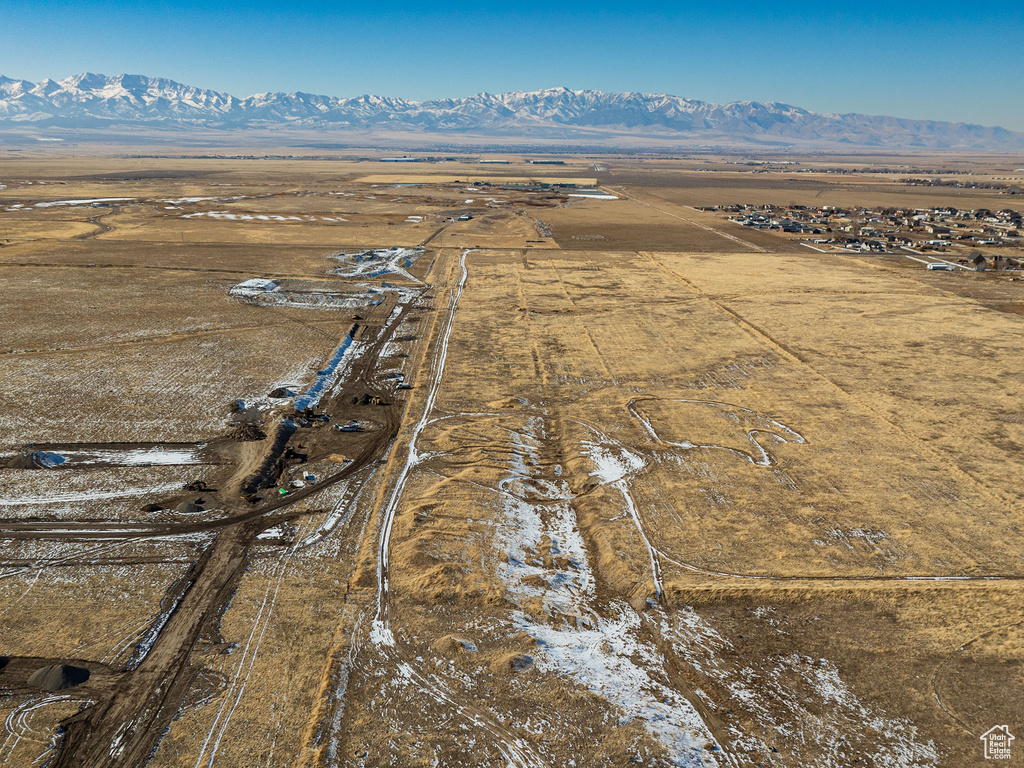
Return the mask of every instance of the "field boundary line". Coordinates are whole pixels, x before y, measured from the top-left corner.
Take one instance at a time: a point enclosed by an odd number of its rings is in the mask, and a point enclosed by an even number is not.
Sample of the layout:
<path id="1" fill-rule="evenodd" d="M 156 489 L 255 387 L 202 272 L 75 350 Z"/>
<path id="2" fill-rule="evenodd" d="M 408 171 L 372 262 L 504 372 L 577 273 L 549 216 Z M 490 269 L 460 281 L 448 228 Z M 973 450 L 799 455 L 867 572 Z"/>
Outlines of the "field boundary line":
<path id="1" fill-rule="evenodd" d="M 914 436 L 872 408 L 860 398 L 820 371 L 787 346 L 722 303 L 658 259 L 652 252 L 638 251 L 639 255 L 646 258 L 662 271 L 688 286 L 698 295 L 731 319 L 752 337 L 789 361 L 804 367 L 818 379 L 840 392 L 853 403 L 888 427 L 891 432 L 917 448 L 919 452 L 975 488 L 991 502 L 996 504 L 1007 514 L 1013 514 L 1012 502 L 991 490 L 978 479 L 947 457 L 931 448 L 926 442 Z"/>

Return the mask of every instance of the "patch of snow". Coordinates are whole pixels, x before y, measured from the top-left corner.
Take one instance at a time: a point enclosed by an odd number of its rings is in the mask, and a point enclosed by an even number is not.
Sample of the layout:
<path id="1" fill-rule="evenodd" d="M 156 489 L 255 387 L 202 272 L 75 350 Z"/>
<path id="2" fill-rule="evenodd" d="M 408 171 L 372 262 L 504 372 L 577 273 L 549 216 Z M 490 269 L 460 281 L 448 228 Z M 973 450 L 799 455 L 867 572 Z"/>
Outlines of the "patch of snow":
<path id="1" fill-rule="evenodd" d="M 935 768 L 939 759 L 938 750 L 932 740 L 921 740 L 916 727 L 908 719 L 888 717 L 863 705 L 841 678 L 835 665 L 824 659 L 814 659 L 796 654 L 768 659 L 758 668 L 729 660 L 737 657 L 732 643 L 717 632 L 691 608 L 661 618 L 662 634 L 703 674 L 718 681 L 768 733 L 775 732 L 785 736 L 787 747 L 799 764 L 813 764 L 822 768 L 844 768 L 849 765 L 853 754 L 846 744 L 861 741 L 871 744 L 873 750 L 870 754 L 857 753 L 867 764 L 892 768 Z M 737 745 L 760 751 L 768 746 L 748 733 L 734 732 Z M 753 610 L 751 616 L 774 625 L 772 609 Z"/>
<path id="2" fill-rule="evenodd" d="M 519 627 L 536 639 L 542 651 L 536 657 L 538 667 L 570 676 L 589 689 L 617 706 L 622 712 L 622 722 L 640 718 L 651 733 L 665 746 L 672 764 L 682 766 L 716 766 L 720 763 L 703 746 L 714 739 L 696 711 L 685 697 L 652 677 L 651 672 L 660 668 L 663 662 L 657 651 L 639 639 L 640 619 L 636 612 L 623 602 L 611 605 L 613 615 L 609 618 L 597 617 L 592 628 L 557 628 L 532 622 L 520 613 L 518 620 Z"/>
<path id="3" fill-rule="evenodd" d="M 122 197 L 112 197 L 110 198 L 95 198 L 89 199 L 67 200 L 40 202 L 35 204 L 35 207 L 40 208 L 63 206 L 88 205 L 100 203 L 113 202 L 134 201 L 136 198 Z"/>
<path id="4" fill-rule="evenodd" d="M 288 216 L 273 214 L 257 214 L 235 213 L 224 211 L 202 211 L 182 215 L 181 218 L 189 219 L 200 218 L 211 218 L 217 220 L 254 222 L 313 222 L 320 221 L 343 222 L 348 221 L 340 217 L 328 217 L 309 215 L 292 215 Z"/>
<path id="5" fill-rule="evenodd" d="M 260 291 L 267 292 L 277 290 L 278 286 L 273 280 L 259 278 L 252 278 L 239 283 L 232 287 L 229 292 L 233 295 L 245 295 L 250 291 Z"/>
<path id="6" fill-rule="evenodd" d="M 589 474 L 599 479 L 602 484 L 612 484 L 641 470 L 647 464 L 643 458 L 621 446 L 601 444 L 587 441 L 582 444 L 589 459 L 595 464 L 596 469 Z"/>
<path id="7" fill-rule="evenodd" d="M 0 498 L 0 506 L 11 506 L 57 504 L 141 496 L 145 494 L 168 492 L 180 488 L 181 483 L 164 483 L 155 486 L 143 488 L 121 488 L 114 490 L 97 490 L 79 491 Z"/>
<path id="8" fill-rule="evenodd" d="M 536 639 L 542 651 L 536 658 L 537 667 L 569 676 L 620 709 L 623 721 L 638 718 L 665 747 L 674 765 L 715 766 L 719 764 L 703 745 L 716 742 L 694 707 L 683 696 L 652 677 L 662 662 L 658 649 L 640 639 L 640 616 L 627 604 L 617 600 L 608 607 L 611 615 L 595 613 L 591 606 L 597 602 L 596 584 L 571 502 L 571 494 L 560 472 L 550 471 L 554 479 L 535 477 L 527 485 L 534 493 L 527 497 L 514 492 L 542 467 L 540 448 L 546 438 L 544 419 L 538 416 L 529 418 L 521 431 L 512 431 L 508 474 L 499 486 L 506 520 L 496 534 L 496 546 L 506 554 L 498 570 L 513 600 L 519 604 L 540 597 L 548 619 L 538 619 L 517 611 L 515 620 L 519 628 Z M 587 443 L 584 448 L 599 469 L 594 473 L 604 481 L 625 488 L 625 476 L 645 466 L 643 460 L 631 452 L 601 443 Z M 543 544 L 564 563 L 564 567 L 545 568 Z M 536 494 L 536 489 L 552 489 L 549 494 Z"/>
<path id="9" fill-rule="evenodd" d="M 152 447 L 148 448 L 120 449 L 97 449 L 65 451 L 64 455 L 70 464 L 77 466 L 88 465 L 146 466 L 168 466 L 201 464 L 205 463 L 197 448 L 193 447 L 170 448 L 166 447 Z"/>

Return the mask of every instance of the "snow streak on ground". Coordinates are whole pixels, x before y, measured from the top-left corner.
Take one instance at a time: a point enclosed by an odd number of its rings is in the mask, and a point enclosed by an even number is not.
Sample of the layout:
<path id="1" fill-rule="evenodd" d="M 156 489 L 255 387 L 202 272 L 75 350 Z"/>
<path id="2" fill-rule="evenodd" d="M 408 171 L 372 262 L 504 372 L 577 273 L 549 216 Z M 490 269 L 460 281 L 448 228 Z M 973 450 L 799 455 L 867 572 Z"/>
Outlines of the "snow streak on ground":
<path id="1" fill-rule="evenodd" d="M 772 436 L 781 442 L 803 444 L 807 441 L 801 435 L 785 425 L 751 410 L 723 402 L 687 399 L 670 399 L 662 401 L 712 409 L 725 419 L 745 430 L 751 449 L 750 453 L 718 444 L 700 444 L 687 441 L 671 441 L 659 435 L 648 415 L 637 405 L 652 398 L 642 398 L 631 401 L 627 406 L 628 411 L 639 420 L 654 441 L 665 445 L 684 450 L 697 449 L 710 449 L 723 450 L 744 458 L 751 463 L 758 466 L 772 466 L 775 461 L 756 439 L 763 434 Z"/>
<path id="2" fill-rule="evenodd" d="M 60 462 L 59 466 L 123 466 L 127 467 L 138 466 L 173 466 L 202 464 L 206 462 L 200 455 L 201 446 L 189 447 L 159 447 L 119 449 L 62 450 L 59 455 L 66 461 Z"/>
<path id="3" fill-rule="evenodd" d="M 646 465 L 646 461 L 638 455 L 626 449 L 611 438 L 601 433 L 592 426 L 580 423 L 596 435 L 597 441 L 583 441 L 582 446 L 584 453 L 597 468 L 590 475 L 599 479 L 603 485 L 612 485 L 622 494 L 626 509 L 648 553 L 652 578 L 655 587 L 656 597 L 660 600 L 664 592 L 659 553 L 649 539 L 641 516 L 634 501 L 630 487 L 629 478 L 643 469 Z"/>
<path id="4" fill-rule="evenodd" d="M 93 700 L 72 694 L 46 693 L 30 698 L 13 709 L 6 717 L 3 726 L 7 736 L 0 746 L 0 765 L 7 765 L 19 743 L 23 740 L 46 746 L 45 750 L 33 760 L 32 765 L 43 765 L 58 741 L 56 736 L 48 727 L 38 730 L 32 726 L 33 717 L 46 707 L 56 704 L 75 704 L 86 705 L 94 703 Z"/>
<path id="5" fill-rule="evenodd" d="M 263 637 L 271 621 L 281 584 L 288 571 L 288 565 L 295 552 L 294 547 L 282 552 L 267 583 L 266 591 L 248 637 L 244 644 L 237 664 L 231 676 L 231 680 L 224 698 L 207 735 L 194 768 L 212 768 L 224 736 L 236 709 L 243 696 L 258 654 Z"/>
<path id="6" fill-rule="evenodd" d="M 889 768 L 932 768 L 938 764 L 938 752 L 933 742 L 920 740 L 915 726 L 907 719 L 888 717 L 865 706 L 842 680 L 835 665 L 825 659 L 814 659 L 796 654 L 770 658 L 758 668 L 732 663 L 726 660 L 740 658 L 731 642 L 716 631 L 692 609 L 682 609 L 669 618 L 662 615 L 662 632 L 700 672 L 724 686 L 739 706 L 748 711 L 767 732 L 776 732 L 785 742 L 788 750 L 802 759 L 800 764 L 810 764 L 811 756 L 817 754 L 813 764 L 821 768 L 846 768 L 858 757 L 867 765 Z M 767 746 L 749 735 L 733 729 L 735 747 L 763 752 Z M 772 622 L 773 608 L 760 608 L 756 618 Z M 874 751 L 867 754 L 852 745 L 862 740 L 873 746 Z"/>
<path id="7" fill-rule="evenodd" d="M 322 496 L 318 497 L 322 500 L 337 498 L 321 524 L 316 528 L 295 542 L 292 548 L 297 551 L 313 548 L 325 541 L 338 528 L 349 521 L 362 493 L 367 486 L 367 481 L 374 473 L 374 468 L 362 472 L 351 479 L 337 485 Z"/>
<path id="8" fill-rule="evenodd" d="M 386 620 L 386 604 L 389 587 L 388 574 L 390 547 L 390 537 L 396 511 L 411 470 L 421 460 L 417 448 L 418 437 L 429 422 L 446 363 L 449 343 L 456 310 L 463 291 L 468 274 L 465 263 L 468 250 L 462 253 L 460 260 L 462 275 L 450 303 L 449 310 L 438 341 L 436 356 L 430 380 L 427 398 L 421 418 L 417 423 L 410 438 L 407 458 L 390 496 L 389 501 L 383 512 L 382 530 L 378 555 L 377 578 L 377 610 L 370 638 L 379 645 L 394 646 L 394 638 Z"/>
<path id="9" fill-rule="evenodd" d="M 40 202 L 34 205 L 38 208 L 44 208 L 64 206 L 74 206 L 89 205 L 112 202 L 122 202 L 135 200 L 135 198 L 123 197 L 113 197 L 109 198 L 97 198 L 89 199 L 67 200 Z"/>
<path id="10" fill-rule="evenodd" d="M 246 196 L 238 196 L 218 197 L 215 196 L 211 197 L 186 197 L 170 199 L 165 199 L 158 201 L 164 203 L 177 206 L 187 203 L 192 203 L 212 201 L 223 202 L 231 202 L 248 199 Z"/>
<path id="11" fill-rule="evenodd" d="M 634 609 L 623 601 L 614 601 L 598 613 L 595 581 L 571 502 L 571 493 L 558 468 L 552 468 L 553 478 L 536 478 L 536 468 L 541 466 L 540 448 L 547 438 L 542 417 L 531 417 L 521 432 L 512 434 L 512 457 L 507 478 L 501 483 L 506 524 L 499 529 L 496 545 L 507 554 L 500 571 L 512 598 L 519 603 L 541 596 L 548 619 L 541 621 L 520 611 L 515 619 L 520 629 L 536 639 L 542 651 L 537 661 L 539 667 L 569 676 L 620 709 L 624 722 L 638 717 L 664 746 L 673 764 L 691 766 L 714 766 L 719 764 L 703 745 L 716 741 L 690 703 L 680 694 L 659 682 L 653 674 L 663 664 L 659 651 L 640 638 L 640 618 Z M 603 441 L 584 445 L 598 469 L 592 474 L 628 494 L 625 478 L 645 465 L 640 457 Z M 544 568 L 543 556 L 549 554 L 564 567 Z M 516 494 L 517 487 L 529 484 L 530 496 Z M 535 586 L 541 578 L 546 587 Z"/>
<path id="12" fill-rule="evenodd" d="M 715 741 L 695 710 L 681 694 L 656 680 L 652 675 L 663 663 L 661 656 L 652 646 L 638 639 L 640 624 L 639 615 L 626 603 L 613 603 L 609 608 L 612 614 L 609 618 L 596 617 L 592 627 L 584 625 L 574 628 L 557 628 L 519 618 L 520 627 L 536 639 L 544 652 L 537 662 L 541 668 L 570 676 L 593 692 L 619 707 L 623 724 L 637 717 L 665 747 L 671 762 L 681 766 L 716 766 L 720 763 L 702 745 Z"/>
<path id="13" fill-rule="evenodd" d="M 131 497 L 140 497 L 146 494 L 165 493 L 181 488 L 181 482 L 174 482 L 161 484 L 149 487 L 127 488 L 120 488 L 112 490 L 89 490 L 47 493 L 31 495 L 7 496 L 0 496 L 0 506 L 47 505 Z"/>

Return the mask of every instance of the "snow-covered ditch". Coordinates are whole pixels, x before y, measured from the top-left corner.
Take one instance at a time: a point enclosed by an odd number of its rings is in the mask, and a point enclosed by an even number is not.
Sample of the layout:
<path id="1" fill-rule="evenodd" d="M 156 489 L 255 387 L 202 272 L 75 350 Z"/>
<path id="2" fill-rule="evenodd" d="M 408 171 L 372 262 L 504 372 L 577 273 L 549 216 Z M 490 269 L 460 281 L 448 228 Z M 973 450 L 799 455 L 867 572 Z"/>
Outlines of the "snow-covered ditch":
<path id="1" fill-rule="evenodd" d="M 102 501 L 114 499 L 139 498 L 152 494 L 170 493 L 181 488 L 181 482 L 168 482 L 146 487 L 124 487 L 105 490 L 101 489 L 89 490 L 45 492 L 8 496 L 0 496 L 0 507 L 61 505 L 91 501 Z"/>
<path id="2" fill-rule="evenodd" d="M 84 471 L 44 471 L 29 469 L 6 469 L 0 482 L 0 515 L 9 519 L 22 519 L 38 517 L 50 520 L 78 520 L 89 519 L 130 522 L 141 522 L 163 517 L 165 513 L 144 511 L 147 505 L 160 504 L 180 492 L 184 482 L 193 478 L 210 480 L 215 471 L 213 465 L 194 465 L 185 470 L 178 466 L 107 466 L 99 465 Z"/>
<path id="3" fill-rule="evenodd" d="M 364 344 L 355 340 L 351 334 L 347 334 L 326 365 L 317 372 L 316 380 L 294 403 L 297 410 L 316 407 L 324 393 L 336 382 L 342 380 L 345 372 L 364 350 Z"/>
<path id="4" fill-rule="evenodd" d="M 534 468 L 540 465 L 540 446 L 546 438 L 543 418 L 533 416 L 522 431 L 512 433 L 512 457 L 508 475 L 501 484 L 505 522 L 496 533 L 496 546 L 506 554 L 499 571 L 513 600 L 520 604 L 540 597 L 547 616 L 542 620 L 519 610 L 514 616 L 517 626 L 537 640 L 540 650 L 535 661 L 540 669 L 567 675 L 620 709 L 623 722 L 639 718 L 651 734 L 663 744 L 671 761 L 678 766 L 719 766 L 714 754 L 703 747 L 716 741 L 691 704 L 682 695 L 658 681 L 657 670 L 664 664 L 659 651 L 640 637 L 640 616 L 625 601 L 614 601 L 598 610 L 595 580 L 570 499 L 572 494 L 557 468 L 553 478 L 536 478 Z M 615 483 L 643 465 L 640 457 L 603 446 L 591 446 L 598 465 L 595 473 L 604 482 Z M 565 566 L 552 570 L 543 566 L 543 554 L 549 554 Z"/>

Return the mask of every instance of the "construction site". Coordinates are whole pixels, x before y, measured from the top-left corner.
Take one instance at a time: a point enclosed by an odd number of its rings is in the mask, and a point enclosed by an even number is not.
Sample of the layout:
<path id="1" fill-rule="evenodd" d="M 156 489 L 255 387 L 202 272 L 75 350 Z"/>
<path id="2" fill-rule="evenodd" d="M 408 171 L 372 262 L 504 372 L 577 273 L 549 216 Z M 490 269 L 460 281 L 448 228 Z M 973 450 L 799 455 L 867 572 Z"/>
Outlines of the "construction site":
<path id="1" fill-rule="evenodd" d="M 805 234 L 759 225 L 784 211 L 795 221 L 845 206 L 863 237 L 872 209 L 1000 211 L 998 223 L 1019 221 L 1021 208 L 989 181 L 1020 166 L 1019 157 L 907 155 L 893 177 L 891 155 L 802 158 L 803 166 L 735 156 L 560 155 L 552 160 L 402 162 L 399 176 L 361 158 L 185 157 L 85 148 L 0 152 L 0 617 L 0 766 L 72 768 L 487 766 L 956 767 L 984 764 L 979 739 L 995 725 L 1016 729 L 1024 686 L 1024 282 L 1016 233 L 998 242 L 999 268 L 932 269 L 942 258 L 914 250 L 807 247 Z M 953 165 L 961 185 L 920 185 L 921 169 Z"/>

